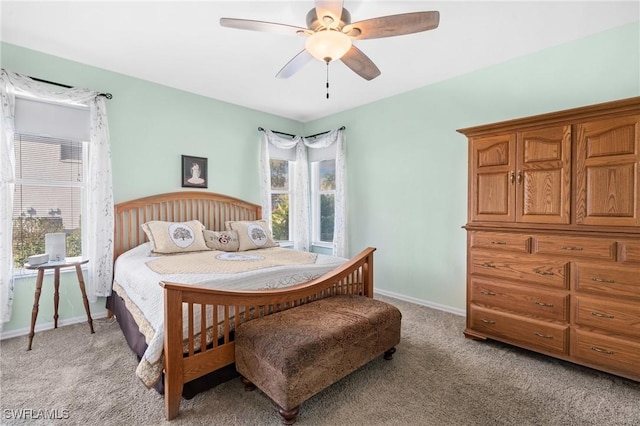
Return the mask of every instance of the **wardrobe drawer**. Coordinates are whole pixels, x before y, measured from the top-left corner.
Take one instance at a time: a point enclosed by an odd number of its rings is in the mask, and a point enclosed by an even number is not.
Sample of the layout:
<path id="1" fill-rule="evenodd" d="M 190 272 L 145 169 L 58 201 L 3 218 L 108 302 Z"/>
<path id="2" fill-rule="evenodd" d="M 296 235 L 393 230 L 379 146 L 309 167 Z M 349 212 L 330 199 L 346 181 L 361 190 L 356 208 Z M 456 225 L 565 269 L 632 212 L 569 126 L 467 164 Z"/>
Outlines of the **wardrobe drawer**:
<path id="1" fill-rule="evenodd" d="M 506 250 L 517 253 L 530 253 L 531 247 L 531 236 L 520 234 L 499 233 L 489 232 L 481 232 L 475 231 L 470 233 L 470 248 L 479 248 L 501 250 Z"/>
<path id="2" fill-rule="evenodd" d="M 626 335 L 640 337 L 640 304 L 615 302 L 578 296 L 574 298 L 574 304 L 575 323 L 581 326 L 594 328 L 620 335 Z"/>
<path id="3" fill-rule="evenodd" d="M 493 336 L 525 347 L 563 354 L 567 354 L 567 346 L 568 327 L 563 325 L 549 323 L 483 308 L 471 305 L 470 310 L 470 327 L 474 330 L 489 336 Z"/>
<path id="4" fill-rule="evenodd" d="M 618 260 L 624 263 L 633 263 L 640 264 L 640 242 L 636 241 L 618 241 Z"/>
<path id="5" fill-rule="evenodd" d="M 575 271 L 576 277 L 575 282 L 576 290 L 582 292 L 606 296 L 626 298 L 640 299 L 640 267 L 606 265 L 604 264 L 575 262 Z"/>
<path id="6" fill-rule="evenodd" d="M 536 236 L 534 243 L 534 252 L 538 254 L 568 256 L 584 258 L 589 258 L 605 260 L 615 260 L 616 252 L 616 241 L 608 239 L 602 239 L 560 236 Z"/>
<path id="7" fill-rule="evenodd" d="M 471 250 L 469 267 L 471 275 L 481 275 L 494 277 L 505 280 L 514 280 L 519 281 L 525 284 L 537 284 L 562 289 L 568 288 L 567 274 L 569 262 L 564 260 L 557 260 L 541 259 L 529 256 L 497 256 L 495 252 L 477 251 Z"/>
<path id="8" fill-rule="evenodd" d="M 615 338 L 592 333 L 582 330 L 576 330 L 572 333 L 573 337 L 572 343 L 571 356 L 609 369 L 613 369 L 628 372 L 635 376 L 640 377 L 640 344 Z"/>
<path id="9" fill-rule="evenodd" d="M 538 289 L 534 289 L 523 286 L 495 283 L 485 279 L 476 278 L 472 278 L 470 285 L 470 297 L 471 303 L 500 308 L 527 315 L 535 316 L 547 319 L 562 321 L 568 321 L 568 295 L 560 292 L 546 291 Z"/>

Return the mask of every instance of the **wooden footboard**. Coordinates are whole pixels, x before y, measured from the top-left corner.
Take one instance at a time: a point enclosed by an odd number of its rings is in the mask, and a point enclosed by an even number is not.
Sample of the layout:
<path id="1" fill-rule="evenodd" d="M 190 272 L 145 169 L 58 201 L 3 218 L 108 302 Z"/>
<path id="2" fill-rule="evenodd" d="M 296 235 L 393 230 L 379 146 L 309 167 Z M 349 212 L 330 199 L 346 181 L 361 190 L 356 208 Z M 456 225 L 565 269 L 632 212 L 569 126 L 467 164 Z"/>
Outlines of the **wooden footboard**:
<path id="1" fill-rule="evenodd" d="M 178 415 L 183 387 L 184 383 L 233 363 L 235 359 L 235 349 L 233 339 L 233 330 L 239 325 L 244 322 L 320 299 L 341 294 L 358 294 L 373 298 L 373 253 L 376 248 L 367 248 L 342 266 L 314 280 L 285 288 L 261 291 L 222 291 L 169 282 L 161 282 L 165 295 L 165 307 L 164 311 L 165 337 L 164 349 L 165 363 L 165 414 L 167 419 L 173 419 Z M 213 312 L 213 318 L 223 317 L 219 327 L 221 337 L 219 341 L 214 338 L 210 346 L 197 344 L 196 341 L 207 342 L 207 311 Z M 184 352 L 183 310 L 187 311 L 188 351 Z M 196 321 L 200 330 L 198 334 L 194 333 Z M 194 318 L 194 311 L 201 313 Z"/>

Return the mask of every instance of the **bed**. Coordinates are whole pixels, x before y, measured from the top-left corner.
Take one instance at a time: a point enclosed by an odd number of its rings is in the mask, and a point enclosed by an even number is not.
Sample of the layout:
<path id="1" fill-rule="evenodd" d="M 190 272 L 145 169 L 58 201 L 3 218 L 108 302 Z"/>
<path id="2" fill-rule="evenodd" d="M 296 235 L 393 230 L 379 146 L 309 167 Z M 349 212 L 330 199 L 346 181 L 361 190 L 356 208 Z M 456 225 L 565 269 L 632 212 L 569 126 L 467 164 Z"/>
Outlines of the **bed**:
<path id="1" fill-rule="evenodd" d="M 182 222 L 197 220 L 208 230 L 223 231 L 228 221 L 256 221 L 262 218 L 261 206 L 224 195 L 206 192 L 182 191 L 151 196 L 115 205 L 114 267 L 114 291 L 107 301 L 107 308 L 115 314 L 129 344 L 141 361 L 137 373 L 143 370 L 143 363 L 151 359 L 160 378 L 154 387 L 164 393 L 166 418 L 170 420 L 178 415 L 182 395 L 187 397 L 235 376 L 234 328 L 244 322 L 320 299 L 341 294 L 356 294 L 373 297 L 373 248 L 366 248 L 355 257 L 338 261 L 328 256 L 316 255 L 275 247 L 239 252 L 243 256 L 264 263 L 251 271 L 233 272 L 231 282 L 219 279 L 221 275 L 213 265 L 232 258 L 238 254 L 210 251 L 150 258 L 147 247 L 150 243 L 141 225 L 151 221 Z M 143 276 L 158 282 L 145 290 L 161 298 L 159 310 L 144 313 L 146 303 L 129 294 L 124 282 L 142 282 Z M 276 260 L 282 255 L 297 257 L 297 264 L 291 273 Z M 190 267 L 205 275 L 191 274 Z M 132 267 L 141 262 L 148 267 Z M 204 273 L 197 265 L 206 265 Z M 296 278 L 291 280 L 289 274 L 295 273 Z M 145 382 L 148 387 L 155 377 Z"/>

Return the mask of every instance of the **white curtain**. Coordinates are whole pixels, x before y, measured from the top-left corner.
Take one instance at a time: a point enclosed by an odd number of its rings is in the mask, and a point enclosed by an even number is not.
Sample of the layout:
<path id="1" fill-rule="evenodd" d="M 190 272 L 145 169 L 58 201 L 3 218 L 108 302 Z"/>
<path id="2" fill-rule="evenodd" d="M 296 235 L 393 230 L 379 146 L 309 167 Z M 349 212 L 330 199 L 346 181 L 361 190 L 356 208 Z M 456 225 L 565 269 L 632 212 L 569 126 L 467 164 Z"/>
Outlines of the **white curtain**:
<path id="1" fill-rule="evenodd" d="M 290 215 L 292 222 L 292 238 L 295 250 L 309 251 L 310 247 L 309 238 L 309 191 L 307 153 L 301 137 L 297 136 L 290 139 L 281 137 L 268 130 L 264 130 L 261 145 L 261 174 L 263 218 L 271 225 L 271 214 L 272 210 L 271 199 L 271 180 L 270 167 L 271 151 L 275 148 L 284 151 L 293 151 L 290 156 L 295 162 L 295 167 L 291 175 L 293 187 L 292 194 L 292 201 L 290 205 Z"/>
<path id="2" fill-rule="evenodd" d="M 335 144 L 336 181 L 335 206 L 334 235 L 333 246 L 333 256 L 348 257 L 347 219 L 346 204 L 346 147 L 344 133 L 343 129 L 337 129 L 329 132 L 326 134 L 311 138 L 303 138 L 304 145 L 310 149 L 325 149 Z"/>
<path id="3" fill-rule="evenodd" d="M 88 275 L 85 281 L 88 297 L 91 302 L 95 302 L 98 296 L 108 296 L 111 290 L 113 255 L 113 234 L 114 228 L 111 159 L 108 125 L 104 100 L 97 92 L 78 88 L 61 88 L 39 83 L 27 77 L 1 69 L 2 123 L 0 171 L 1 184 L 0 203 L 0 295 L 1 322 L 10 320 L 13 294 L 12 275 L 12 238 L 11 231 L 15 177 L 15 158 L 13 145 L 15 102 L 16 94 L 56 103 L 89 107 L 91 119 L 91 136 L 88 146 L 87 185 L 87 201 L 88 209 L 86 221 L 87 229 L 83 229 L 86 243 L 84 254 L 91 259 L 88 265 Z"/>
<path id="4" fill-rule="evenodd" d="M 12 227 L 13 199 L 15 184 L 14 126 L 15 96 L 13 88 L 2 70 L 0 85 L 1 106 L 0 164 L 0 329 L 2 329 L 2 324 L 10 320 L 13 297 L 13 264 L 12 241 Z"/>
<path id="5" fill-rule="evenodd" d="M 269 159 L 274 157 L 270 154 L 270 146 L 272 149 L 295 151 L 294 155 L 288 157 L 295 160 L 295 170 L 292 177 L 293 181 L 293 204 L 290 208 L 293 225 L 293 235 L 294 249 L 310 251 L 310 194 L 308 149 L 326 149 L 335 144 L 336 178 L 335 213 L 333 249 L 333 256 L 348 257 L 347 235 L 346 192 L 346 152 L 344 132 L 341 128 L 313 138 L 302 138 L 298 136 L 291 138 L 283 138 L 268 130 L 264 130 L 261 147 L 261 165 L 263 218 L 270 223 L 272 210 L 270 193 L 271 187 Z"/>

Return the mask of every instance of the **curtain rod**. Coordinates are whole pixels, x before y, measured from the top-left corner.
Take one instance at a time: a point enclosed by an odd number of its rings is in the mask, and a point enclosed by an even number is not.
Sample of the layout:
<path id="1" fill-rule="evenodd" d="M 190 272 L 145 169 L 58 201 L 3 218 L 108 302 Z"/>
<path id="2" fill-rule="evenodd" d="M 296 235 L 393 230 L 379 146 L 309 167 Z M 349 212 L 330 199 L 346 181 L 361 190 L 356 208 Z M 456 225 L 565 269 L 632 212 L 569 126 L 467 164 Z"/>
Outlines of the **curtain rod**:
<path id="1" fill-rule="evenodd" d="M 308 136 L 306 136 L 306 138 L 310 138 L 318 136 L 329 133 L 331 131 L 325 131 L 323 132 L 318 133 Z M 273 133 L 275 133 L 292 137 L 295 137 L 296 135 L 278 131 L 274 131 L 272 130 Z M 341 126 L 338 130 L 345 130 L 346 128 L 345 126 Z M 265 129 L 261 127 L 257 127 L 259 131 L 265 131 Z"/>
<path id="2" fill-rule="evenodd" d="M 30 76 L 27 76 L 32 80 L 48 84 L 56 85 L 57 86 L 67 88 L 73 88 L 73 86 L 68 85 L 60 83 L 50 81 Z M 103 96 L 107 99 L 112 99 L 113 95 L 110 93 L 99 93 L 98 96 Z"/>

